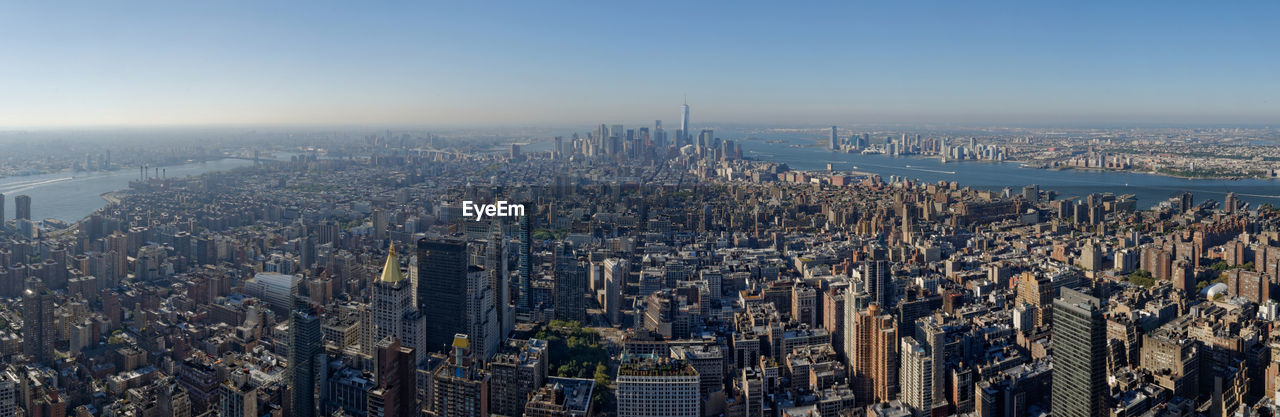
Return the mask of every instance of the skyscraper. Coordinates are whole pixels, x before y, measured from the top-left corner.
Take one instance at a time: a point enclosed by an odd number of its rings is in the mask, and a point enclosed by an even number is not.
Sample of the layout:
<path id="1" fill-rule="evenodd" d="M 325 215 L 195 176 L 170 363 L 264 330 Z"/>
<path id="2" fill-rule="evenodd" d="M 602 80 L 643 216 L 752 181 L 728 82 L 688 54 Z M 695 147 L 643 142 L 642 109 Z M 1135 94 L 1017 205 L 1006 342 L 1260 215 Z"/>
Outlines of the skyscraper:
<path id="1" fill-rule="evenodd" d="M 54 321 L 54 298 L 52 294 L 40 279 L 32 277 L 26 280 L 26 289 L 23 296 L 23 354 L 37 362 L 48 362 L 54 358 L 55 331 L 56 327 Z"/>
<path id="2" fill-rule="evenodd" d="M 916 338 L 928 351 L 931 356 L 931 361 L 933 366 L 932 375 L 932 393 L 933 407 L 946 401 L 946 379 L 944 373 L 947 368 L 945 365 L 946 331 L 940 326 L 935 316 L 929 316 L 918 320 L 916 324 Z"/>
<path id="3" fill-rule="evenodd" d="M 830 138 L 829 149 L 834 150 L 839 148 L 837 132 L 837 126 L 831 126 Z"/>
<path id="4" fill-rule="evenodd" d="M 519 291 L 517 302 L 518 309 L 522 311 L 527 311 L 531 308 L 530 303 L 530 289 L 532 270 L 532 247 L 530 219 L 532 214 L 519 217 L 519 232 L 518 236 L 519 242 L 519 275 L 518 279 Z"/>
<path id="5" fill-rule="evenodd" d="M 290 341 L 288 351 L 288 380 L 291 396 L 291 416 L 302 417 L 316 417 L 316 371 L 324 364 L 324 360 L 318 360 L 317 356 L 323 354 L 321 320 L 316 311 L 303 298 L 295 298 L 294 306 L 290 314 Z"/>
<path id="6" fill-rule="evenodd" d="M 507 247 L 500 222 L 494 221 L 491 225 L 491 236 L 485 247 L 485 255 L 483 261 L 489 277 L 489 285 L 492 291 L 500 340 L 512 331 L 514 327 L 514 314 L 510 292 L 510 275 L 507 260 Z"/>
<path id="7" fill-rule="evenodd" d="M 625 281 L 627 273 L 630 269 L 629 263 L 626 259 L 610 258 L 604 261 L 602 269 L 604 284 L 603 308 L 606 318 L 611 324 L 618 325 L 622 324 L 620 315 L 622 299 L 622 289 L 625 285 Z"/>
<path id="8" fill-rule="evenodd" d="M 666 135 L 664 130 L 662 127 L 662 120 L 655 120 L 655 126 L 651 135 L 651 140 L 654 150 L 660 158 L 665 153 L 668 146 L 666 142 Z"/>
<path id="9" fill-rule="evenodd" d="M 426 321 L 426 344 L 424 350 L 430 352 L 439 352 L 448 347 L 457 333 L 469 334 L 466 324 L 467 282 L 468 265 L 467 256 L 467 243 L 456 240 L 437 240 L 424 238 L 417 241 L 417 254 L 418 262 L 416 287 L 418 307 Z"/>
<path id="10" fill-rule="evenodd" d="M 878 305 L 882 308 L 889 308 L 888 301 L 890 297 L 891 293 L 889 274 L 887 262 L 877 255 L 873 255 L 871 259 L 867 260 L 862 267 L 863 288 L 871 297 L 871 302 Z"/>
<path id="11" fill-rule="evenodd" d="M 397 339 L 398 343 L 416 350 L 415 364 L 425 361 L 426 333 L 425 321 L 413 302 L 413 293 L 410 281 L 405 279 L 401 271 L 394 244 L 393 244 L 379 279 L 372 287 L 371 320 L 372 327 L 370 343 L 381 343 L 388 338 Z"/>
<path id="12" fill-rule="evenodd" d="M 872 304 L 865 310 L 854 316 L 852 321 L 846 322 L 851 340 L 849 356 L 849 368 L 852 385 L 857 389 L 856 397 L 859 404 L 870 404 L 893 399 L 899 382 L 897 373 L 898 343 L 897 331 L 893 317 L 882 310 L 876 304 Z"/>
<path id="13" fill-rule="evenodd" d="M 404 347 L 395 338 L 387 338 L 380 341 L 375 350 L 375 382 L 374 389 L 370 390 L 367 403 L 369 416 L 396 417 L 412 417 L 418 415 L 416 379 L 414 377 L 414 363 L 417 355 L 412 348 Z"/>
<path id="14" fill-rule="evenodd" d="M 431 415 L 438 417 L 489 417 L 489 374 L 477 366 L 471 354 L 470 341 L 466 334 L 456 334 L 452 343 L 453 353 L 449 360 L 435 371 L 432 390 Z"/>
<path id="15" fill-rule="evenodd" d="M 5 197 L 3 193 L 0 193 L 0 225 L 4 224 L 5 218 Z"/>
<path id="16" fill-rule="evenodd" d="M 472 354 L 482 361 L 486 360 L 496 352 L 502 339 L 496 310 L 494 292 L 489 283 L 489 273 L 481 266 L 470 266 L 466 275 L 465 309 L 464 311 L 465 333 L 469 336 Z"/>
<path id="17" fill-rule="evenodd" d="M 916 412 L 915 416 L 925 416 L 930 415 L 934 400 L 933 396 L 934 372 L 933 358 L 926 348 L 913 337 L 903 337 L 901 341 L 901 359 L 900 378 L 901 398 L 904 403 L 911 406 Z"/>
<path id="18" fill-rule="evenodd" d="M 554 268 L 555 272 L 555 314 L 558 319 L 585 322 L 586 317 L 585 298 L 587 290 L 587 276 L 586 271 L 579 263 L 574 254 L 572 246 L 565 242 L 561 242 L 556 245 L 555 250 Z"/>
<path id="19" fill-rule="evenodd" d="M 548 341 L 535 339 L 523 340 L 511 339 L 500 353 L 494 356 L 489 364 L 490 380 L 490 409 L 495 415 L 518 416 L 524 415 L 526 404 L 531 393 L 543 386 L 548 376 L 549 368 Z"/>
<path id="20" fill-rule="evenodd" d="M 1054 415 L 1068 417 L 1096 417 L 1108 415 L 1110 409 L 1107 405 L 1108 397 L 1106 378 L 1106 323 L 1102 313 L 1102 306 L 1098 299 L 1064 286 L 1060 291 L 1060 297 L 1054 301 L 1053 346 L 1052 402 Z"/>
<path id="21" fill-rule="evenodd" d="M 14 198 L 16 219 L 20 219 L 31 220 L 31 197 L 26 195 L 19 195 Z"/>
<path id="22" fill-rule="evenodd" d="M 679 137 L 677 146 L 682 146 L 688 143 L 690 134 L 689 125 L 690 109 L 687 103 L 687 98 L 681 107 L 681 135 L 684 137 Z"/>

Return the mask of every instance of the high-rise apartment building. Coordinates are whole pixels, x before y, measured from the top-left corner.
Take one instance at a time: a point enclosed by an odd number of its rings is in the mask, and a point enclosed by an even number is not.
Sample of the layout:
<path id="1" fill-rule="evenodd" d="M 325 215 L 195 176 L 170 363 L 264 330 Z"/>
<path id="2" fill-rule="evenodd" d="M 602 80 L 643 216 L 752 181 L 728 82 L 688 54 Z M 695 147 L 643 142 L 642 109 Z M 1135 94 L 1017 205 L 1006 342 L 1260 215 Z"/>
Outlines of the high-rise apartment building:
<path id="1" fill-rule="evenodd" d="M 15 208 L 15 219 L 22 220 L 31 220 L 31 197 L 27 195 L 19 195 L 14 198 Z"/>
<path id="2" fill-rule="evenodd" d="M 390 337 L 379 341 L 374 353 L 375 372 L 374 379 L 374 388 L 369 391 L 367 403 L 368 416 L 391 417 L 413 417 L 418 415 L 420 411 L 417 402 L 417 388 L 414 368 L 417 355 L 412 348 L 401 346 L 398 340 Z"/>
<path id="3" fill-rule="evenodd" d="M 488 364 L 488 370 L 490 374 L 490 411 L 495 414 L 506 416 L 520 416 L 525 414 L 525 406 L 531 394 L 546 382 L 549 370 L 549 354 L 547 341 L 537 339 L 523 340 L 511 339 L 498 354 L 494 356 Z"/>
<path id="4" fill-rule="evenodd" d="M 935 373 L 932 356 L 926 348 L 913 337 L 903 337 L 901 341 L 901 351 L 900 384 L 902 402 L 912 407 L 915 411 L 915 416 L 928 416 L 934 403 L 933 392 Z"/>
<path id="5" fill-rule="evenodd" d="M 899 344 L 897 330 L 893 317 L 880 309 L 878 305 L 872 304 L 865 310 L 853 316 L 853 320 L 845 323 L 849 329 L 847 337 L 851 337 L 850 351 L 845 353 L 849 356 L 849 368 L 852 384 L 857 390 L 856 394 L 859 404 L 870 404 L 892 400 L 897 392 L 897 386 L 899 382 L 897 365 Z"/>
<path id="6" fill-rule="evenodd" d="M 947 369 L 945 357 L 946 343 L 946 332 L 939 323 L 935 316 L 928 316 L 916 321 L 915 337 L 928 351 L 931 357 L 932 369 L 932 396 L 933 403 L 932 408 L 936 409 L 947 402 L 946 393 L 946 382 L 945 373 Z"/>
<path id="7" fill-rule="evenodd" d="M 55 301 L 52 293 L 39 278 L 32 277 L 26 280 L 26 289 L 23 295 L 23 353 L 33 361 L 43 363 L 51 361 L 54 357 L 54 347 L 56 335 L 56 326 L 54 320 L 54 313 Z"/>

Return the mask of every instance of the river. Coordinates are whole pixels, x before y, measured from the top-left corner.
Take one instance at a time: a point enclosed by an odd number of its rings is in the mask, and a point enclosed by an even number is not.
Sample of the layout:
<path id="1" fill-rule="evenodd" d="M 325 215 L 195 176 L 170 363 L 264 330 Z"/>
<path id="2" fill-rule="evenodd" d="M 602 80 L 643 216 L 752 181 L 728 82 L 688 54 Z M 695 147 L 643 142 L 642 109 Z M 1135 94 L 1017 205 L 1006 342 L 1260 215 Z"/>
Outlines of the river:
<path id="1" fill-rule="evenodd" d="M 1256 179 L 1240 180 L 1197 180 L 1136 173 L 1075 170 L 1045 170 L 1020 167 L 1018 163 L 966 161 L 941 162 L 936 158 L 897 157 L 840 153 L 812 146 L 823 138 L 817 135 L 796 133 L 774 134 L 755 134 L 743 141 L 746 134 L 727 132 L 722 137 L 740 142 L 747 156 L 759 160 L 785 163 L 794 170 L 824 170 L 829 162 L 836 171 L 857 171 L 874 173 L 886 178 L 896 176 L 927 182 L 955 181 L 964 186 L 995 190 L 1010 187 L 1017 193 L 1023 185 L 1038 185 L 1043 190 L 1056 191 L 1061 198 L 1074 197 L 1082 198 L 1090 193 L 1133 194 L 1141 207 L 1151 207 L 1186 190 L 1192 192 L 1198 202 L 1210 198 L 1221 201 L 1228 192 L 1233 192 L 1254 208 L 1266 203 L 1280 206 L 1280 181 Z M 58 173 L 4 178 L 0 178 L 0 193 L 5 195 L 5 221 L 15 217 L 13 197 L 24 194 L 32 197 L 32 218 L 37 221 L 52 217 L 72 224 L 106 205 L 100 194 L 127 188 L 130 181 L 138 178 L 138 170 L 127 169 L 105 172 Z M 183 177 L 253 165 L 251 160 L 228 159 L 163 167 L 168 177 Z M 533 152 L 550 150 L 550 141 L 532 143 L 524 150 Z M 781 140 L 783 143 L 766 143 L 766 140 Z"/>
<path id="2" fill-rule="evenodd" d="M 5 221 L 15 217 L 14 196 L 27 195 L 31 197 L 32 220 L 37 222 L 49 217 L 72 223 L 82 219 L 107 204 L 100 195 L 109 192 L 127 189 L 129 181 L 139 179 L 139 170 L 135 167 L 111 171 L 59 173 L 0 178 L 0 194 L 5 194 Z M 227 158 L 208 162 L 161 167 L 167 177 L 174 178 L 199 175 L 207 172 L 222 171 L 254 164 L 249 160 Z"/>
<path id="3" fill-rule="evenodd" d="M 742 142 L 743 151 L 749 158 L 785 163 L 794 170 L 825 170 L 829 162 L 835 171 L 859 171 L 877 174 L 886 179 L 895 176 L 927 182 L 954 181 L 961 185 L 982 189 L 999 190 L 1010 186 L 1016 194 L 1025 185 L 1037 185 L 1043 190 L 1057 191 L 1059 198 L 1077 197 L 1082 199 L 1090 193 L 1133 194 L 1140 207 L 1150 207 L 1186 191 L 1192 192 L 1197 203 L 1209 198 L 1222 202 L 1227 193 L 1235 192 L 1240 200 L 1251 203 L 1251 209 L 1266 203 L 1280 206 L 1280 181 L 1263 179 L 1223 180 L 1187 179 L 1131 172 L 1084 170 L 1056 170 L 1025 168 L 1014 162 L 960 161 L 941 162 L 938 158 L 900 157 L 841 153 L 813 146 L 821 138 L 812 134 L 783 134 L 779 135 L 760 135 Z M 766 140 L 780 140 L 784 143 L 766 143 Z"/>

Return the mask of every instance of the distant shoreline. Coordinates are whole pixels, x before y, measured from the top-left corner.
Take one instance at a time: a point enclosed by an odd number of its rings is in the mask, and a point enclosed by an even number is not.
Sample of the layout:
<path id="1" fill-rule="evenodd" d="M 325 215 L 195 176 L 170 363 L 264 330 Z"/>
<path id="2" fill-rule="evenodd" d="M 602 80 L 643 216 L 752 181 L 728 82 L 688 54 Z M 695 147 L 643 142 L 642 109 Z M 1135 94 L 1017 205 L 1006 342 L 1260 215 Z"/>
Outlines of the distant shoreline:
<path id="1" fill-rule="evenodd" d="M 1195 176 L 1179 175 L 1155 171 L 1151 171 L 1128 169 L 1117 169 L 1089 167 L 1062 166 L 1064 167 L 1036 167 L 1037 169 L 1054 170 L 1059 171 L 1074 170 L 1104 172 L 1116 172 L 1168 177 L 1189 180 L 1206 180 L 1235 181 L 1252 179 L 1267 180 L 1275 180 L 1275 177 L 1263 176 Z"/>

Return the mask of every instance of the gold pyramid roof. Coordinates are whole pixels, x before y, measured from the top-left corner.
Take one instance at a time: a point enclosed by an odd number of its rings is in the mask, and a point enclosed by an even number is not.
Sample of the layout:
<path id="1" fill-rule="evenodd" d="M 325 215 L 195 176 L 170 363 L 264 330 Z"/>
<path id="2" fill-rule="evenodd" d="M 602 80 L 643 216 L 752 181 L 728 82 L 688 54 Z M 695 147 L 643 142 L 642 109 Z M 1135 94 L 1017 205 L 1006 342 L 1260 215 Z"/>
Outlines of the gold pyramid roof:
<path id="1" fill-rule="evenodd" d="M 395 283 L 404 279 L 399 263 L 394 244 L 393 243 L 390 247 L 389 253 L 380 278 L 380 282 Z"/>

